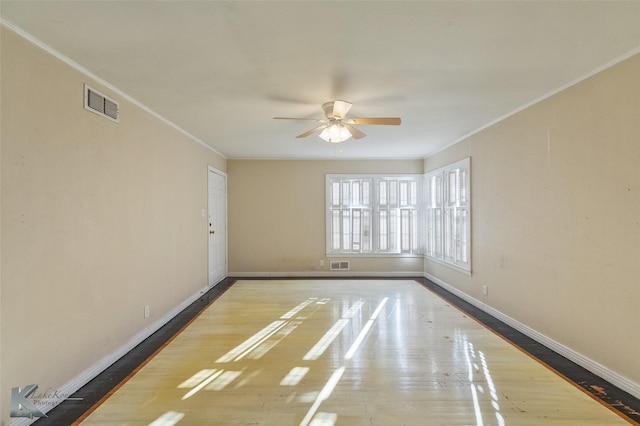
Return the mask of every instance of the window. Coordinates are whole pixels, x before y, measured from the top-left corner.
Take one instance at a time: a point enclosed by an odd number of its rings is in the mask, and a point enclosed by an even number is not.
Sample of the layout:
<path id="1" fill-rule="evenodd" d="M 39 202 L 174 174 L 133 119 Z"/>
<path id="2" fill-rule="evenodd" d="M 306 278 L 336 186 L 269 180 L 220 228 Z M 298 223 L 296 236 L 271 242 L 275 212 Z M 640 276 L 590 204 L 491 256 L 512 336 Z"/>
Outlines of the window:
<path id="1" fill-rule="evenodd" d="M 327 254 L 361 254 L 365 255 L 402 254 L 422 254 L 421 242 L 420 197 L 422 191 L 422 175 L 389 176 L 375 175 L 327 175 Z"/>
<path id="2" fill-rule="evenodd" d="M 425 174 L 425 215 L 426 221 L 425 255 L 435 260 L 471 272 L 470 247 L 470 159 L 467 158 L 453 164 Z"/>
<path id="3" fill-rule="evenodd" d="M 422 175 L 326 175 L 327 203 L 326 247 L 328 255 L 414 255 L 423 254 L 428 258 L 465 272 L 471 272 L 471 238 L 470 229 L 471 221 L 470 198 L 470 157 Z"/>

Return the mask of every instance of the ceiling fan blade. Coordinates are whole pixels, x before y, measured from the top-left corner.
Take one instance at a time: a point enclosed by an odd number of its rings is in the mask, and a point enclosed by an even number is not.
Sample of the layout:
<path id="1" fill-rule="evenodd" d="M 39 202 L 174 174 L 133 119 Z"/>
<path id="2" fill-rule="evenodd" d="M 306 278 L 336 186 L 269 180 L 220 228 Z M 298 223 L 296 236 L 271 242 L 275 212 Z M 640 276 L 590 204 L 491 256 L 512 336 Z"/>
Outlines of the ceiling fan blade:
<path id="1" fill-rule="evenodd" d="M 303 138 L 308 136 L 326 127 L 328 125 L 321 125 L 316 127 L 297 136 L 295 137 L 298 138 Z"/>
<path id="2" fill-rule="evenodd" d="M 388 125 L 400 125 L 402 120 L 398 117 L 378 117 L 376 118 L 351 118 L 347 120 L 351 124 L 367 124 Z"/>
<path id="3" fill-rule="evenodd" d="M 366 136 L 366 134 L 351 125 L 347 123 L 343 122 L 343 124 L 349 131 L 354 139 L 360 139 Z"/>
<path id="4" fill-rule="evenodd" d="M 273 117 L 273 119 L 290 120 L 297 120 L 310 121 L 323 122 L 327 122 L 327 120 L 325 119 L 306 118 L 302 118 L 282 117 Z"/>

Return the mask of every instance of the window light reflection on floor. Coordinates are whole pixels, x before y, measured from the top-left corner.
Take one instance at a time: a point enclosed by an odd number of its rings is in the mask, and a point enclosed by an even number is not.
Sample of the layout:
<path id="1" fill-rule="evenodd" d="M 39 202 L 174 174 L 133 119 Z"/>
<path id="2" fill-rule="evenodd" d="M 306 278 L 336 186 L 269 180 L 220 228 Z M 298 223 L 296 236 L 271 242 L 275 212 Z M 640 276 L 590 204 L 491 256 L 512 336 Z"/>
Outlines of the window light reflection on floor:
<path id="1" fill-rule="evenodd" d="M 296 386 L 304 377 L 309 371 L 309 367 L 295 367 L 281 380 L 280 385 L 285 386 Z"/>
<path id="2" fill-rule="evenodd" d="M 346 365 L 343 365 L 334 372 L 317 397 L 312 406 L 307 413 L 300 424 L 300 426 L 315 425 L 333 425 L 337 416 L 326 417 L 324 412 L 319 419 L 316 414 L 320 406 L 324 400 L 328 399 L 340 380 L 346 369 Z M 348 361 L 353 357 L 384 307 L 388 300 L 386 296 L 379 304 L 345 355 L 343 360 Z M 329 419 L 333 419 L 329 423 Z"/>
<path id="3" fill-rule="evenodd" d="M 489 394 L 491 398 L 491 404 L 495 412 L 495 416 L 499 426 L 504 426 L 505 422 L 500 410 L 496 388 L 490 373 L 486 359 L 483 352 L 479 351 L 477 356 L 474 346 L 471 342 L 465 342 L 465 353 L 469 370 L 469 375 L 468 375 L 476 419 L 476 426 L 484 426 L 484 422 L 480 405 L 480 398 L 485 392 L 483 387 L 474 376 L 474 371 L 478 373 L 482 372 L 487 385 L 489 389 Z M 482 365 L 482 371 L 477 363 L 478 356 Z"/>
<path id="4" fill-rule="evenodd" d="M 303 360 L 309 361 L 318 359 L 341 332 L 344 328 L 349 322 L 349 320 L 344 318 L 337 321 L 322 337 L 308 352 L 304 355 Z"/>
<path id="5" fill-rule="evenodd" d="M 261 357 L 278 343 L 303 323 L 302 318 L 298 314 L 310 305 L 321 305 L 326 304 L 331 300 L 327 298 L 309 298 L 281 316 L 279 320 L 274 321 L 216 360 L 215 363 L 230 363 L 239 361 L 245 358 L 252 359 L 257 359 Z M 202 369 L 178 385 L 177 388 L 191 388 L 181 399 L 186 400 L 203 389 L 214 391 L 222 390 L 240 376 L 245 371 L 226 371 L 222 369 Z M 318 410 L 323 401 L 329 398 L 345 371 L 346 366 L 342 365 L 331 376 L 320 392 L 316 394 L 312 406 L 301 424 L 308 425 L 333 425 L 337 418 L 337 414 L 320 412 Z M 342 331 L 351 319 L 361 312 L 365 300 L 359 300 L 343 312 L 342 318 L 335 323 L 311 349 L 303 359 L 308 361 L 318 359 Z M 343 358 L 348 362 L 354 356 L 369 332 L 378 316 L 389 299 L 385 297 L 379 304 Z M 297 386 L 309 371 L 310 367 L 294 367 L 279 383 L 284 386 Z M 178 423 L 184 414 L 168 412 L 156 421 L 171 422 L 175 423 L 154 423 L 154 426 Z"/>
<path id="6" fill-rule="evenodd" d="M 214 369 L 203 369 L 196 373 L 188 379 L 181 383 L 176 387 L 180 388 L 193 388 L 204 380 L 212 375 L 216 370 Z"/>
<path id="7" fill-rule="evenodd" d="M 182 397 L 182 400 L 186 400 L 198 392 L 203 389 L 214 391 L 219 391 L 223 389 L 239 376 L 243 373 L 240 371 L 209 370 L 202 370 L 178 386 L 178 388 L 191 388 L 191 390 Z"/>
<path id="8" fill-rule="evenodd" d="M 313 297 L 303 301 L 283 315 L 278 320 L 274 321 L 216 360 L 216 363 L 236 362 L 246 357 L 253 359 L 259 359 L 300 325 L 302 321 L 295 321 L 291 320 L 305 308 L 314 302 L 324 304 L 331 299 L 324 298 L 318 301 L 318 298 Z M 192 388 L 182 397 L 184 401 L 203 389 L 214 391 L 222 390 L 242 374 L 242 371 L 229 371 L 213 369 L 203 369 L 178 385 L 177 388 Z"/>
<path id="9" fill-rule="evenodd" d="M 205 387 L 206 390 L 219 391 L 223 389 L 240 375 L 243 371 L 226 371 L 218 377 Z"/>
<path id="10" fill-rule="evenodd" d="M 307 306 L 317 300 L 317 298 L 313 297 L 314 298 L 310 298 L 303 302 L 298 305 L 280 317 L 282 319 L 288 319 L 292 318 Z"/>
<path id="11" fill-rule="evenodd" d="M 273 322 L 233 349 L 221 357 L 216 360 L 216 363 L 224 363 L 234 361 L 238 361 L 241 359 L 267 339 L 274 334 L 288 322 L 281 319 Z"/>
<path id="12" fill-rule="evenodd" d="M 348 323 L 361 309 L 365 301 L 361 300 L 352 305 L 344 314 L 342 318 L 336 322 L 306 354 L 303 358 L 303 360 L 314 360 L 318 359 L 341 332 Z"/>
<path id="13" fill-rule="evenodd" d="M 249 353 L 248 358 L 253 359 L 259 359 L 275 346 L 288 335 L 296 329 L 303 321 L 291 321 L 279 329 L 269 337 L 270 341 L 265 339 L 262 343 L 257 345 L 249 351 L 246 352 Z"/>
<path id="14" fill-rule="evenodd" d="M 309 426 L 330 426 L 334 425 L 338 417 L 336 413 L 318 412 L 314 417 Z"/>
<path id="15" fill-rule="evenodd" d="M 248 355 L 262 345 L 264 346 L 250 357 L 254 359 L 259 358 L 267 352 L 283 338 L 294 330 L 302 322 L 298 321 L 293 322 L 287 321 L 294 317 L 305 308 L 314 302 L 318 304 L 323 304 L 330 300 L 326 298 L 318 300 L 316 297 L 305 300 L 289 311 L 281 316 L 279 320 L 274 321 L 270 324 L 239 345 L 216 360 L 216 363 L 236 362 Z M 279 332 L 280 339 L 265 345 L 265 342 Z"/>
<path id="16" fill-rule="evenodd" d="M 345 356 L 344 359 L 347 360 L 351 359 L 359 347 L 366 336 L 369 330 L 378 316 L 380 312 L 388 300 L 388 297 L 385 297 L 380 303 L 358 336 Z"/>
<path id="17" fill-rule="evenodd" d="M 150 422 L 149 426 L 172 426 L 178 423 L 185 415 L 184 413 L 180 413 L 173 411 L 168 411 L 151 423 Z"/>
<path id="18" fill-rule="evenodd" d="M 328 398 L 332 393 L 342 376 L 346 368 L 345 366 L 341 366 L 341 367 L 334 371 L 334 372 L 328 381 L 318 395 L 312 406 L 307 413 L 301 422 L 299 426 L 306 426 L 310 424 L 322 402 Z"/>
<path id="19" fill-rule="evenodd" d="M 224 370 L 214 370 L 214 373 L 204 380 L 201 383 L 194 387 L 182 397 L 182 400 L 185 400 L 189 398 L 206 386 L 214 380 L 224 372 Z"/>

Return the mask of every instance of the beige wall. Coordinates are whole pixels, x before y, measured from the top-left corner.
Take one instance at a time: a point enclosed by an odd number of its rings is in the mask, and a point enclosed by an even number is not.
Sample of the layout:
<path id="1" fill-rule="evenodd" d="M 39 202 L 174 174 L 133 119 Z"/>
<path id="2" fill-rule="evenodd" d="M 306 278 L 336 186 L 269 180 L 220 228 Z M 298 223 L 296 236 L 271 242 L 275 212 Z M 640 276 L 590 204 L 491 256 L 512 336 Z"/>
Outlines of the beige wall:
<path id="1" fill-rule="evenodd" d="M 4 28 L 1 37 L 1 164 L 0 411 L 7 421 L 10 387 L 35 383 L 57 389 L 120 346 L 207 284 L 207 227 L 200 210 L 207 208 L 207 164 L 228 173 L 229 274 L 328 274 L 328 260 L 325 255 L 325 173 L 421 173 L 471 155 L 473 179 L 473 275 L 469 277 L 421 258 L 351 258 L 353 273 L 389 273 L 430 274 L 638 384 L 640 380 L 640 351 L 635 334 L 640 318 L 637 302 L 640 298 L 640 143 L 640 59 L 639 55 L 538 104 L 424 161 L 275 161 L 225 160 Z M 121 102 L 121 122 L 117 125 L 82 109 L 82 84 L 86 82 Z M 151 305 L 151 318 L 143 319 L 143 306 Z M 481 285 L 489 286 L 489 296 L 481 296 Z"/>
<path id="2" fill-rule="evenodd" d="M 226 171 L 225 160 L 206 148 L 13 33 L 3 28 L 1 38 L 2 235 L 1 318 L 1 420 L 8 420 L 10 387 L 38 383 L 41 389 L 57 389 L 119 347 L 207 285 L 207 224 L 200 211 L 207 208 L 207 165 Z M 83 86 L 85 82 L 120 102 L 121 119 L 118 125 L 83 109 Z M 150 318 L 144 319 L 144 305 L 150 305 Z"/>
<path id="3" fill-rule="evenodd" d="M 631 58 L 511 117 L 426 160 L 425 172 L 470 155 L 472 171 L 472 277 L 467 277 L 430 261 L 424 262 L 426 272 L 621 376 L 640 389 L 640 343 L 637 335 L 640 313 L 640 129 L 640 54 Z M 488 297 L 481 294 L 482 285 L 488 285 Z"/>
<path id="4" fill-rule="evenodd" d="M 256 275 L 264 272 L 273 275 L 314 275 L 329 273 L 329 263 L 325 253 L 325 173 L 422 173 L 423 160 L 393 161 L 288 161 L 228 160 L 229 275 Z M 351 273 L 359 274 L 392 272 L 422 275 L 423 261 L 421 257 L 403 258 L 359 258 L 339 257 L 351 261 Z M 325 267 L 320 267 L 320 259 L 325 259 Z"/>

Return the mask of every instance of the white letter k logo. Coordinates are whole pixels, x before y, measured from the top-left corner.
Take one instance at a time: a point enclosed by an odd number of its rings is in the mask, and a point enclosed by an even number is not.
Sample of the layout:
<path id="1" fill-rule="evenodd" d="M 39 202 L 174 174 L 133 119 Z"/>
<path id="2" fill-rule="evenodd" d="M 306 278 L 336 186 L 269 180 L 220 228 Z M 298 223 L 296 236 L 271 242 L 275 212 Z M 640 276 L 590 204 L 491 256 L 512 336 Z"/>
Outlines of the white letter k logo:
<path id="1" fill-rule="evenodd" d="M 39 410 L 32 402 L 27 399 L 39 386 L 35 384 L 31 384 L 26 386 L 22 389 L 15 387 L 11 389 L 11 396 L 10 417 L 26 417 L 30 418 L 37 417 L 46 417 L 46 415 Z"/>

